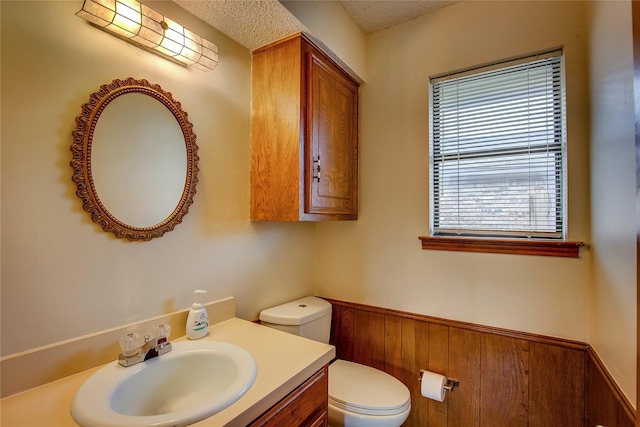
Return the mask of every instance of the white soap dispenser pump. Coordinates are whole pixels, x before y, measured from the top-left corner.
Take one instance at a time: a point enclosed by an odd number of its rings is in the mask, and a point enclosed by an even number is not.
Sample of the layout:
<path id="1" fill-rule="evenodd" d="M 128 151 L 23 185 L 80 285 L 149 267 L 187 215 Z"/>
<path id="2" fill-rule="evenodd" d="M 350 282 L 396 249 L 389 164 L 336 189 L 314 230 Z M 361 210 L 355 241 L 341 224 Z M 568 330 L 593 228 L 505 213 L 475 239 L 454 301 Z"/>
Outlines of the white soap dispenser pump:
<path id="1" fill-rule="evenodd" d="M 188 315 L 186 326 L 186 333 L 189 339 L 198 339 L 202 338 L 208 334 L 208 314 L 206 309 L 200 300 L 200 295 L 201 295 L 207 292 L 204 290 L 194 290 L 194 301 Z"/>

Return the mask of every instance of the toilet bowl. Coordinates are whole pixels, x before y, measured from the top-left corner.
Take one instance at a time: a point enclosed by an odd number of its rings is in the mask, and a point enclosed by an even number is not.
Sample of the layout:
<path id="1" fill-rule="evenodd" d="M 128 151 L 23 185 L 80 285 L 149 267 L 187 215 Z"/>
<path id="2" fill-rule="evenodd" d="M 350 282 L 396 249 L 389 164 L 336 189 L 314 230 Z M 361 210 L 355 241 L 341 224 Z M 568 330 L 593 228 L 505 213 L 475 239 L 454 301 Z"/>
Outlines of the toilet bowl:
<path id="1" fill-rule="evenodd" d="M 404 384 L 392 376 L 380 370 L 353 362 L 337 359 L 330 364 L 329 369 L 328 415 L 330 427 L 399 427 L 408 418 L 411 408 L 409 391 Z M 315 297 L 307 297 L 265 310 L 260 313 L 260 320 L 263 325 L 318 341 L 328 343 L 331 326 L 331 304 L 325 300 Z"/>
<path id="2" fill-rule="evenodd" d="M 385 372 L 364 365 L 337 359 L 329 367 L 329 423 L 331 427 L 347 426 L 352 427 L 368 426 L 375 427 L 399 426 L 407 419 L 411 408 L 409 391 L 404 384 Z"/>

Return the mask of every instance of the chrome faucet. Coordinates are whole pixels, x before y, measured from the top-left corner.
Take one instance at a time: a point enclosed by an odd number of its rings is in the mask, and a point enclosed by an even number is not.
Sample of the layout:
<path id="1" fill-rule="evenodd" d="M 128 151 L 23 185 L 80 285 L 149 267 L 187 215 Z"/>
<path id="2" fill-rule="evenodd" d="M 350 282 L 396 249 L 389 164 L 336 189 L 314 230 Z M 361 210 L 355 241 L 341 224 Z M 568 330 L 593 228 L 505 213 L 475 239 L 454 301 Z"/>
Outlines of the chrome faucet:
<path id="1" fill-rule="evenodd" d="M 131 366 L 136 364 L 156 357 L 171 351 L 172 346 L 168 339 L 171 329 L 169 325 L 159 325 L 156 329 L 146 334 L 142 339 L 138 333 L 129 333 L 120 338 L 120 344 L 122 351 L 118 358 L 118 363 L 125 367 Z"/>

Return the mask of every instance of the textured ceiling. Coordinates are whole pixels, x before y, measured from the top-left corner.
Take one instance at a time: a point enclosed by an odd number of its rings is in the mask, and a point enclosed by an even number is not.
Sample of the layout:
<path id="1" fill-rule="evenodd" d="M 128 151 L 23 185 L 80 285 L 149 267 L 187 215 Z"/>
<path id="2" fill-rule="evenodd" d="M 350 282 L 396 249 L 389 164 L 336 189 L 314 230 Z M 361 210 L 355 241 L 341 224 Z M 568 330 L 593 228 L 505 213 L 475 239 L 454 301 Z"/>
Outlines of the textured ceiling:
<path id="1" fill-rule="evenodd" d="M 455 2 L 454 0 L 445 0 L 441 1 L 433 0 L 424 1 L 406 0 L 340 0 L 341 3 L 356 23 L 366 34 L 398 24 L 449 5 Z"/>
<path id="2" fill-rule="evenodd" d="M 252 50 L 292 34 L 300 32 L 308 32 L 307 28 L 281 4 L 276 0 L 174 0 L 174 2 L 247 48 Z"/>
<path id="3" fill-rule="evenodd" d="M 252 50 L 297 32 L 309 32 L 307 28 L 277 0 L 174 0 L 174 2 L 247 48 Z M 440 1 L 436 0 L 417 1 L 413 0 L 339 0 L 359 27 L 367 34 L 385 28 L 392 26 L 433 11 L 455 2 L 455 0 Z"/>

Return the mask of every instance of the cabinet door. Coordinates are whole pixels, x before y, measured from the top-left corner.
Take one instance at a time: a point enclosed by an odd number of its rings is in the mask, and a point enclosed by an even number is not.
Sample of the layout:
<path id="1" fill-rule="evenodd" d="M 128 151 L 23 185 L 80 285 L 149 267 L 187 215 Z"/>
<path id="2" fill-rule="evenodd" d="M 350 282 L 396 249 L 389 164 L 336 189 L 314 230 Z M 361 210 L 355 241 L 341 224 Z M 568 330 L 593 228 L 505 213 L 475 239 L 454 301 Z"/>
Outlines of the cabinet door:
<path id="1" fill-rule="evenodd" d="M 251 423 L 248 427 L 326 427 L 328 414 L 328 367 L 325 366 L 285 398 L 256 420 Z"/>
<path id="2" fill-rule="evenodd" d="M 308 89 L 307 132 L 305 144 L 305 213 L 314 214 L 335 214 L 349 216 L 342 219 L 357 219 L 358 189 L 358 132 L 357 128 L 358 112 L 358 86 L 319 54 L 312 50 L 308 55 Z"/>

